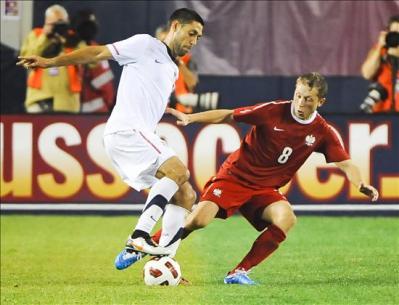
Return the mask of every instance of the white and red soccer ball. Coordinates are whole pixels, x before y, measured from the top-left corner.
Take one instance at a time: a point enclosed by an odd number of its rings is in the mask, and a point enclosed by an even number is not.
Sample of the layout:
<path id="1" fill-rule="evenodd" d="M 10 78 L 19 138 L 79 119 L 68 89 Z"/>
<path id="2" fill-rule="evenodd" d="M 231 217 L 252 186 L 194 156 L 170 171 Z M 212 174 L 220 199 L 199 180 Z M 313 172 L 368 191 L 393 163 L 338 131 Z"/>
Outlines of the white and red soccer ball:
<path id="1" fill-rule="evenodd" d="M 144 266 L 143 273 L 144 281 L 146 285 L 162 285 L 177 286 L 181 279 L 181 271 L 180 266 L 177 261 L 169 257 L 166 256 L 162 257 L 155 257 L 147 262 Z"/>

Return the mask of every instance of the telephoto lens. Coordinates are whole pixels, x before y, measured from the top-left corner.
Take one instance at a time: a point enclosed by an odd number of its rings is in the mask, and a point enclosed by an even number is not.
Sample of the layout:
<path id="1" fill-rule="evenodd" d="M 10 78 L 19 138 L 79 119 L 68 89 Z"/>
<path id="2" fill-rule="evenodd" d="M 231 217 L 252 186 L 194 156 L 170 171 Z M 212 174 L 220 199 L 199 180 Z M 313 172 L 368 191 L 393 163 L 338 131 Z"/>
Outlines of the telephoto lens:
<path id="1" fill-rule="evenodd" d="M 399 32 L 388 32 L 386 36 L 385 42 L 386 42 L 385 44 L 387 48 L 391 48 L 398 47 L 399 45 Z"/>
<path id="2" fill-rule="evenodd" d="M 365 113 L 372 113 L 373 109 L 373 106 L 378 102 L 387 98 L 388 94 L 385 88 L 380 85 L 382 84 L 376 83 L 372 83 L 369 87 L 368 91 L 368 95 L 360 106 L 361 111 Z"/>

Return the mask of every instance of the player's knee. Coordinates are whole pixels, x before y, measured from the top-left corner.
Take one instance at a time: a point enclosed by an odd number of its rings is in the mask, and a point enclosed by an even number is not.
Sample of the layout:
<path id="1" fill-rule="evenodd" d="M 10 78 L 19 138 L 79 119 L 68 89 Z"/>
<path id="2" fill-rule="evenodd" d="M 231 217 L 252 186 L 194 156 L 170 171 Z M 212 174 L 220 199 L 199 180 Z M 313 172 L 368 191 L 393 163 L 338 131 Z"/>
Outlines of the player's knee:
<path id="1" fill-rule="evenodd" d="M 190 175 L 189 171 L 185 168 L 177 168 L 166 175 L 173 180 L 180 186 L 181 186 L 189 180 Z"/>
<path id="2" fill-rule="evenodd" d="M 181 186 L 178 191 L 173 197 L 172 199 L 172 203 L 183 207 L 187 209 L 187 210 L 191 210 L 196 200 L 197 196 L 190 183 L 187 182 Z"/>
<path id="3" fill-rule="evenodd" d="M 277 226 L 286 233 L 296 224 L 297 220 L 296 216 L 292 211 L 288 211 L 279 215 L 273 220 L 273 224 Z"/>
<path id="4" fill-rule="evenodd" d="M 185 200 L 186 205 L 190 207 L 190 210 L 195 203 L 197 198 L 197 195 L 195 191 L 191 188 L 187 191 L 185 195 Z"/>
<path id="5" fill-rule="evenodd" d="M 165 177 L 165 176 L 171 179 L 177 183 L 180 187 L 182 186 L 189 180 L 190 174 L 187 168 L 182 162 L 181 160 L 176 157 L 173 157 L 167 160 L 161 165 L 156 174 L 157 178 Z"/>
<path id="6" fill-rule="evenodd" d="M 287 222 L 288 220 L 289 229 L 290 229 L 295 226 L 297 222 L 297 218 L 295 214 L 292 211 L 288 217 Z"/>
<path id="7" fill-rule="evenodd" d="M 196 193 L 191 186 L 186 188 L 181 197 L 181 202 L 182 206 L 188 210 L 191 210 L 192 208 L 192 207 L 196 201 L 197 196 Z"/>

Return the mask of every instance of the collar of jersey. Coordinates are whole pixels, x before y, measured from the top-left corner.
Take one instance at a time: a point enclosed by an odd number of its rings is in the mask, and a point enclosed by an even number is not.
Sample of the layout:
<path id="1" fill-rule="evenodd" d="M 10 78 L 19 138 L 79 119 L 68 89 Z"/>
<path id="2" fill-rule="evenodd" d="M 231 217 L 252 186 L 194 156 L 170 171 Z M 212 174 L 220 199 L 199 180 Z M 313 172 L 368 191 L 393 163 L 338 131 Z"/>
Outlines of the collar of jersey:
<path id="1" fill-rule="evenodd" d="M 172 55 L 172 52 L 169 46 L 163 42 L 162 42 L 166 47 L 167 48 L 167 52 L 171 59 L 174 63 L 177 63 L 177 59 Z"/>
<path id="2" fill-rule="evenodd" d="M 292 100 L 291 102 L 291 114 L 294 120 L 301 124 L 308 124 L 312 123 L 315 119 L 317 115 L 317 114 L 319 112 L 315 111 L 313 113 L 308 119 L 304 120 L 297 117 L 294 113 L 294 105 Z"/>

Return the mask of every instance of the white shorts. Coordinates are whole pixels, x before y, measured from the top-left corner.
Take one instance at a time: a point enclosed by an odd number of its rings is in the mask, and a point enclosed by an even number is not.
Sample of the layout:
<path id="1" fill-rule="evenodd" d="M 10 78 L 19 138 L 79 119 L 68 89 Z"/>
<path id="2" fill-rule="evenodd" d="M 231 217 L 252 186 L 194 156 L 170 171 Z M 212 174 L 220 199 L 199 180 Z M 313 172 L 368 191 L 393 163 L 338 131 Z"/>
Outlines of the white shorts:
<path id="1" fill-rule="evenodd" d="M 133 188 L 138 191 L 149 188 L 158 181 L 155 175 L 160 166 L 167 160 L 177 154 L 166 145 L 167 144 L 154 133 L 136 130 L 127 130 L 103 136 L 104 140 L 105 149 L 113 164 L 123 181 Z"/>

